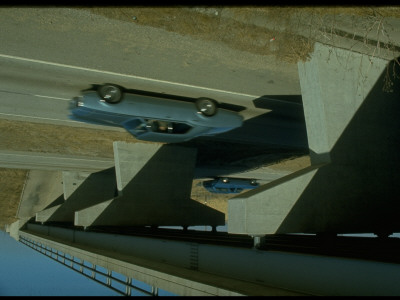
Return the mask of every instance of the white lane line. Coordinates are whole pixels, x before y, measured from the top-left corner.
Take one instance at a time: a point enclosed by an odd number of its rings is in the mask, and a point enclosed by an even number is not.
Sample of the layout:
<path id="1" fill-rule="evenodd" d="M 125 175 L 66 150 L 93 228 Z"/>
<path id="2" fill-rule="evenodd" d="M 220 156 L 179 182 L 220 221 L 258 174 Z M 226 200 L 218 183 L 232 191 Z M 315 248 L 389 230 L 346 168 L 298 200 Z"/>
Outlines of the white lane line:
<path id="1" fill-rule="evenodd" d="M 58 121 L 66 122 L 77 123 L 77 124 L 82 122 L 80 122 L 71 120 L 51 119 L 53 118 L 38 117 L 26 115 L 10 114 L 4 113 L 0 113 L 0 115 L 16 117 L 30 118 L 43 120 Z"/>
<path id="2" fill-rule="evenodd" d="M 112 158 L 105 160 L 104 158 L 98 159 L 81 158 L 69 157 L 65 157 L 53 156 L 53 154 L 43 155 L 29 154 L 9 153 L 5 153 L 0 151 L 0 156 L 10 156 L 27 157 L 31 157 L 33 156 L 37 158 L 50 158 L 62 160 L 69 160 L 84 161 L 103 162 L 107 163 L 113 160 Z"/>
<path id="3" fill-rule="evenodd" d="M 52 96 L 38 95 L 34 95 L 32 96 L 45 98 L 56 99 L 65 101 L 69 101 L 73 98 L 70 99 L 64 98 L 62 98 Z"/>
<path id="4" fill-rule="evenodd" d="M 40 95 L 24 93 L 12 91 L 8 91 L 0 90 L 0 93 L 17 94 L 27 96 L 32 96 L 46 98 L 62 100 L 69 101 L 73 98 L 67 99 L 68 98 L 63 98 L 51 96 Z"/>
<path id="5" fill-rule="evenodd" d="M 235 95 L 247 97 L 255 99 L 260 96 L 227 91 L 223 90 L 216 89 L 203 87 L 187 84 L 179 83 L 168 81 L 149 78 L 138 76 L 113 72 L 94 69 L 75 66 L 68 65 L 64 64 L 49 62 L 39 60 L 7 55 L 3 54 L 0 54 L 0 57 L 30 62 L 44 64 L 61 67 L 80 70 L 99 73 L 111 75 L 118 76 L 133 78 L 142 80 L 173 85 L 193 88 L 222 93 Z"/>
<path id="6" fill-rule="evenodd" d="M 57 119 L 42 117 L 31 116 L 27 115 L 9 114 L 0 112 L 0 115 L 2 115 L 10 117 L 18 117 L 26 119 L 28 119 L 27 122 L 30 119 L 46 120 L 51 121 L 58 121 L 64 123 L 73 123 L 81 125 L 80 127 L 82 128 L 95 129 L 92 127 L 86 127 L 81 124 L 86 124 L 83 122 L 78 121 L 63 119 Z M 104 125 L 90 124 L 89 125 L 95 126 L 99 126 L 103 128 L 106 130 L 119 131 L 124 132 L 122 131 L 126 130 L 121 127 L 116 127 Z"/>

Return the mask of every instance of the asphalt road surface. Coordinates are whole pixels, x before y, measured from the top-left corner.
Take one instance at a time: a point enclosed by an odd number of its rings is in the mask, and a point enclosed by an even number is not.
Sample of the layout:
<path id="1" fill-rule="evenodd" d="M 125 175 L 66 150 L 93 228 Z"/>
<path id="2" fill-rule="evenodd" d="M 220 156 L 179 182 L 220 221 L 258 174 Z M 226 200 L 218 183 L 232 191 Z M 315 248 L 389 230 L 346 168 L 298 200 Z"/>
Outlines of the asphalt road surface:
<path id="1" fill-rule="evenodd" d="M 245 117 L 245 122 L 243 127 L 215 138 L 239 142 L 245 142 L 261 144 L 272 144 L 299 148 L 306 147 L 306 133 L 302 107 L 301 103 L 288 101 L 281 96 L 276 99 L 261 96 L 245 94 L 159 80 L 130 75 L 121 74 L 67 65 L 58 64 L 0 54 L 0 117 L 10 119 L 64 125 L 107 129 L 116 130 L 112 127 L 95 126 L 69 120 L 69 101 L 82 90 L 88 88 L 93 84 L 99 84 L 107 82 L 117 83 L 125 87 L 189 97 L 207 96 L 215 99 L 227 107 L 236 110 Z M 296 96 L 289 96 L 287 100 L 296 99 Z"/>
<path id="2" fill-rule="evenodd" d="M 300 88 L 296 65 L 279 62 L 271 56 L 235 50 L 216 42 L 200 40 L 155 28 L 110 19 L 81 10 L 66 8 L 1 8 L 0 15 L 2 29 L 0 33 L 0 112 L 0 118 L 112 130 L 124 130 L 116 128 L 90 125 L 69 121 L 68 101 L 82 90 L 88 88 L 91 84 L 114 83 L 133 89 L 190 97 L 208 97 L 216 99 L 224 106 L 237 110 L 246 120 L 243 127 L 217 136 L 213 139 L 256 144 L 301 148 L 307 149 L 307 139 L 300 94 Z"/>

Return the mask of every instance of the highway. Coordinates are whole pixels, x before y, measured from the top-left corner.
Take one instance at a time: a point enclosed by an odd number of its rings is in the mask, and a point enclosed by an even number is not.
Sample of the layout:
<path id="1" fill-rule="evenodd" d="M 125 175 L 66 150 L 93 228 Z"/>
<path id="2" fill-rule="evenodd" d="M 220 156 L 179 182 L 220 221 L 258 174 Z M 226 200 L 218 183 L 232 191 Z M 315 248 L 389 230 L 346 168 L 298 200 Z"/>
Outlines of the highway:
<path id="1" fill-rule="evenodd" d="M 301 103 L 290 101 L 263 98 L 254 95 L 159 80 L 131 75 L 98 70 L 7 55 L 0 55 L 0 118 L 11 120 L 43 123 L 53 125 L 62 125 L 108 130 L 125 131 L 121 128 L 92 125 L 80 122 L 73 121 L 68 118 L 70 100 L 82 90 L 96 84 L 107 82 L 114 82 L 124 86 L 147 91 L 153 91 L 190 97 L 197 97 L 206 95 L 220 101 L 222 105 L 235 108 L 240 107 L 238 113 L 242 114 L 245 120 L 243 127 L 228 133 L 210 138 L 214 140 L 255 144 L 270 146 L 305 148 L 307 144 L 306 134 Z M 7 151 L 7 145 L 2 145 L 4 150 L 0 151 L 0 166 L 6 168 L 34 169 L 45 170 L 74 170 L 94 172 L 114 166 L 112 159 L 38 153 L 13 152 Z M 213 170 L 208 166 L 196 170 L 195 178 L 205 178 L 214 175 L 240 174 L 247 178 L 256 178 L 262 181 L 269 182 L 286 174 L 289 172 L 263 169 L 249 171 L 236 168 L 220 168 Z"/>
<path id="2" fill-rule="evenodd" d="M 114 20 L 82 10 L 70 8 L 5 8 L 0 10 L 2 29 L 0 35 L 0 118 L 13 120 L 124 131 L 119 128 L 93 126 L 68 120 L 68 101 L 92 84 L 115 83 L 132 89 L 190 97 L 212 97 L 227 107 L 236 109 L 246 120 L 243 127 L 228 133 L 217 136 L 219 140 L 270 146 L 274 145 L 308 149 L 302 105 L 298 103 L 301 93 L 297 65 L 278 61 L 273 56 L 256 54 L 231 48 L 227 45 L 207 40 L 201 40 L 137 23 Z"/>
<path id="3" fill-rule="evenodd" d="M 224 44 L 194 38 L 188 35 L 182 35 L 149 26 L 143 26 L 139 23 L 118 21 L 94 14 L 85 10 L 59 7 L 34 8 L 24 7 L 2 8 L 0 14 L 2 29 L 0 33 L 0 54 L 79 67 L 86 69 L 102 71 L 92 75 L 99 80 L 103 79 L 102 72 L 112 72 L 161 81 L 178 83 L 180 85 L 188 85 L 252 95 L 300 95 L 300 86 L 296 64 L 277 62 L 275 57 L 236 50 Z M 155 81 L 155 86 L 142 87 L 151 91 L 166 88 Z M 180 88 L 175 84 L 172 91 L 181 94 Z M 82 78 L 69 79 L 79 82 Z M 138 83 L 128 80 L 132 85 Z"/>
<path id="4" fill-rule="evenodd" d="M 116 83 L 125 87 L 146 91 L 196 98 L 201 96 L 205 96 L 213 98 L 220 102 L 222 107 L 237 110 L 245 119 L 244 125 L 238 129 L 218 136 L 214 139 L 235 142 L 244 142 L 263 145 L 274 145 L 298 148 L 307 148 L 306 132 L 302 107 L 301 103 L 290 101 L 293 97 L 289 97 L 289 101 L 261 96 L 246 94 L 203 87 L 136 76 L 80 67 L 0 54 L 0 117 L 5 119 L 101 129 L 124 131 L 120 128 L 91 125 L 69 120 L 69 101 L 82 90 L 90 88 L 92 84 L 100 84 L 108 82 Z"/>
<path id="5" fill-rule="evenodd" d="M 97 172 L 114 166 L 114 159 L 108 158 L 101 158 L 80 156 L 64 155 L 56 154 L 15 151 L 10 151 L 0 150 L 0 167 L 5 168 L 27 169 L 60 171 L 58 170 L 69 171 Z"/>

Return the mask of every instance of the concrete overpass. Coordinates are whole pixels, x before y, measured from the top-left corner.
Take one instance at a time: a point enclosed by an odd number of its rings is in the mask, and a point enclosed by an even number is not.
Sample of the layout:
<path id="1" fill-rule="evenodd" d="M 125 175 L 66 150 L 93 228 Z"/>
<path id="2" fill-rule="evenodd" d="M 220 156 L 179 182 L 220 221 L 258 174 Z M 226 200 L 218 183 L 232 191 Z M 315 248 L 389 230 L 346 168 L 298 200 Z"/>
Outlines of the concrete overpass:
<path id="1" fill-rule="evenodd" d="M 385 53 L 380 59 L 360 51 L 356 52 L 317 43 L 311 61 L 299 64 L 299 70 L 312 166 L 265 185 L 255 190 L 229 200 L 229 211 L 228 232 L 261 237 L 268 234 L 302 232 L 313 233 L 353 233 L 374 232 L 383 236 L 400 230 L 398 219 L 399 205 L 393 196 L 398 194 L 398 166 L 399 124 L 397 114 L 399 110 L 399 80 L 390 81 L 391 76 L 386 77 L 386 70 L 398 70 L 398 64 L 388 59 Z M 78 213 L 88 208 L 95 216 L 86 223 L 75 223 L 70 214 L 67 219 L 76 225 L 87 226 L 104 224 L 105 218 L 97 218 L 106 210 L 115 221 L 117 213 L 109 208 L 116 199 L 130 193 L 129 189 L 124 192 L 124 180 L 119 179 L 116 189 L 108 189 L 101 203 L 86 203 L 87 207 L 79 207 Z M 325 278 L 324 287 L 345 277 L 349 281 L 365 279 L 364 275 L 383 274 L 391 286 L 386 289 L 395 294 L 399 294 L 392 283 L 393 275 L 398 273 L 395 264 L 381 269 L 371 269 L 365 274 L 359 264 L 351 279 L 345 276 L 346 271 L 336 278 Z M 287 288 L 289 279 L 281 277 L 279 283 L 273 284 L 273 279 L 279 272 L 279 267 L 273 276 L 262 273 L 269 288 L 278 286 L 286 291 L 309 294 L 336 294 L 328 290 L 300 290 L 296 287 Z M 359 286 L 363 288 L 358 294 L 386 294 L 376 286 L 383 283 L 375 276 L 373 282 L 362 281 Z M 300 266 L 286 257 L 278 267 Z M 336 286 L 336 291 L 342 291 L 345 296 L 351 294 L 349 285 Z M 43 217 L 50 218 L 60 207 L 48 214 L 39 212 L 38 220 Z M 242 257 L 251 257 L 251 253 L 246 251 L 235 257 L 235 263 Z M 311 280 L 320 284 L 321 273 L 315 273 Z M 247 291 L 229 291 L 225 288 L 224 293 L 251 294 Z M 295 256 L 303 263 L 310 263 L 305 256 Z M 27 238 L 38 239 L 37 235 L 25 232 Z M 299 276 L 292 281 L 307 285 Z M 69 174 L 76 179 L 83 179 L 82 174 Z M 124 202 L 123 208 L 133 208 L 132 203 Z M 218 224 L 219 217 L 214 214 L 213 224 Z M 323 261 L 313 261 L 319 269 Z M 343 262 L 330 260 L 331 266 Z M 294 273 L 292 269 L 286 269 L 285 275 Z M 142 219 L 141 224 L 156 224 Z M 200 223 L 207 222 L 205 212 Z M 259 264 L 253 263 L 254 271 Z M 281 292 L 269 290 L 270 294 Z M 396 268 L 393 273 L 387 268 Z M 236 286 L 232 281 L 228 286 Z M 183 217 L 177 223 L 182 224 Z M 127 176 L 135 176 L 132 172 Z M 79 186 L 82 182 L 74 183 Z M 308 266 L 301 264 L 304 269 Z"/>
<path id="2" fill-rule="evenodd" d="M 386 60 L 317 43 L 310 62 L 299 63 L 299 72 L 310 153 L 311 166 L 267 184 L 258 189 L 230 198 L 228 206 L 228 232 L 239 234 L 258 235 L 281 233 L 360 233 L 371 232 L 384 236 L 400 231 L 400 224 L 398 220 L 399 203 L 396 196 L 400 191 L 397 183 L 400 179 L 399 170 L 398 148 L 400 142 L 398 113 L 400 109 L 400 88 L 398 76 L 400 68 L 398 62 Z"/>
<path id="3" fill-rule="evenodd" d="M 160 289 L 184 296 L 290 296 L 313 295 L 361 296 L 372 295 L 399 295 L 400 265 L 376 261 L 282 251 L 267 251 L 254 247 L 239 247 L 146 237 L 84 231 L 75 229 L 28 223 L 19 233 L 18 239 L 23 243 L 35 248 L 59 261 L 65 262 L 65 258 L 69 258 L 67 266 L 74 265 L 82 274 L 84 265 L 91 267 L 88 273 L 93 279 L 97 276 L 93 273 L 101 267 L 107 269 L 109 274 L 118 273 L 126 277 L 127 285 L 134 280 L 150 287 L 152 291 Z M 107 277 L 107 283 L 110 284 L 111 277 Z"/>

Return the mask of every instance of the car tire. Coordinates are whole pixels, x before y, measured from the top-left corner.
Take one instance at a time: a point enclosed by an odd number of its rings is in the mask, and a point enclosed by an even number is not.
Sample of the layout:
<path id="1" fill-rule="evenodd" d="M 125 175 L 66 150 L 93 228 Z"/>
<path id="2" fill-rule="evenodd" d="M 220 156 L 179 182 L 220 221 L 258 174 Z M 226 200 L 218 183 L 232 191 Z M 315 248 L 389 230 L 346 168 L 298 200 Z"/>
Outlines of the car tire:
<path id="1" fill-rule="evenodd" d="M 198 112 L 199 112 L 208 117 L 215 115 L 217 111 L 217 103 L 215 100 L 208 98 L 203 98 L 205 97 L 201 98 L 198 98 L 196 101 L 196 105 Z"/>
<path id="2" fill-rule="evenodd" d="M 108 103 L 113 104 L 120 102 L 122 98 L 122 93 L 121 89 L 117 86 L 109 84 L 99 86 L 98 93 L 101 99 Z"/>

